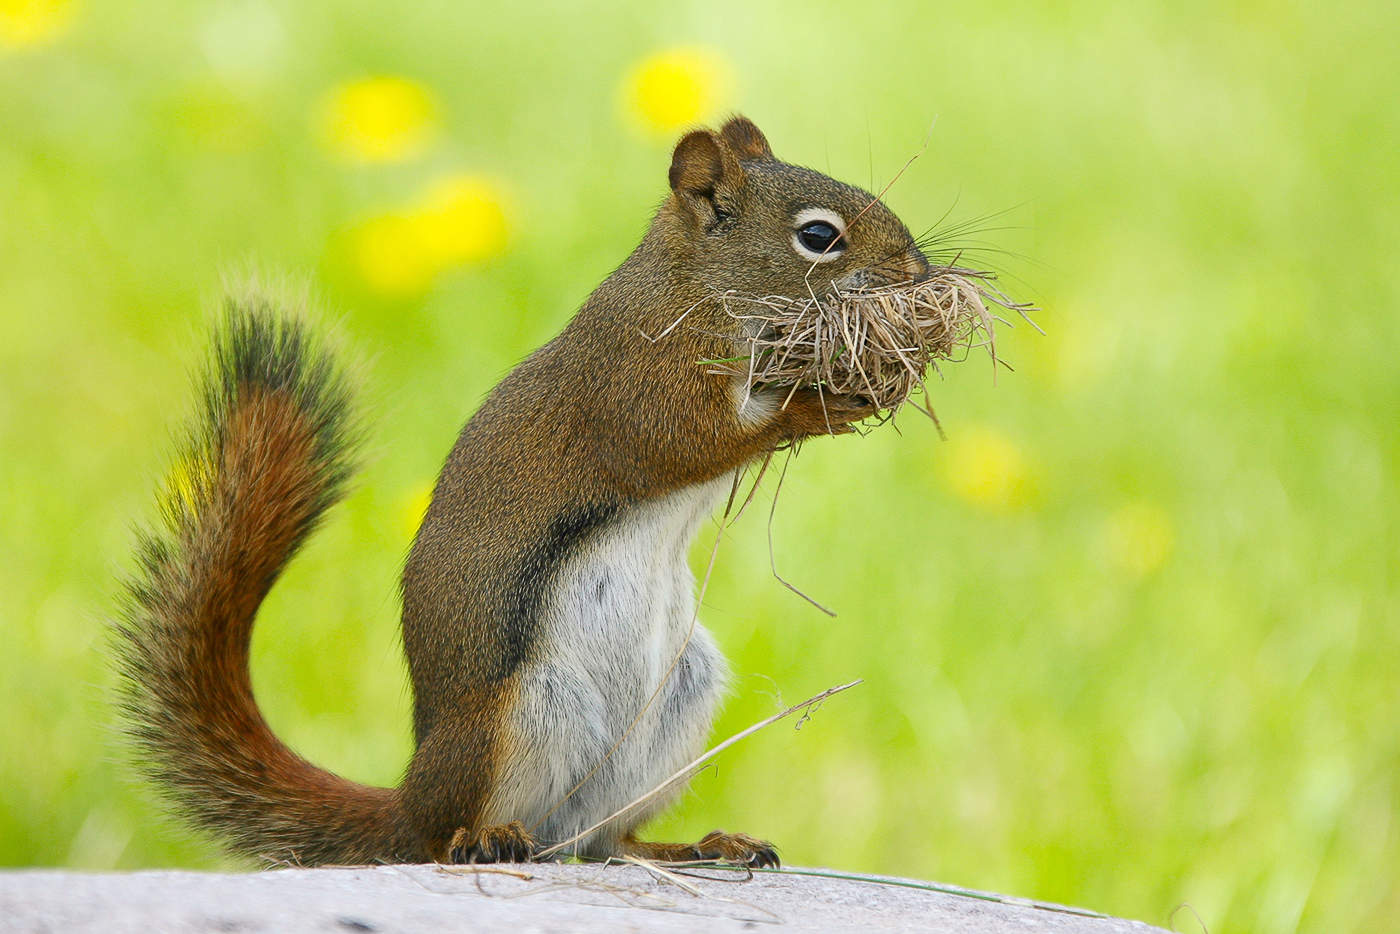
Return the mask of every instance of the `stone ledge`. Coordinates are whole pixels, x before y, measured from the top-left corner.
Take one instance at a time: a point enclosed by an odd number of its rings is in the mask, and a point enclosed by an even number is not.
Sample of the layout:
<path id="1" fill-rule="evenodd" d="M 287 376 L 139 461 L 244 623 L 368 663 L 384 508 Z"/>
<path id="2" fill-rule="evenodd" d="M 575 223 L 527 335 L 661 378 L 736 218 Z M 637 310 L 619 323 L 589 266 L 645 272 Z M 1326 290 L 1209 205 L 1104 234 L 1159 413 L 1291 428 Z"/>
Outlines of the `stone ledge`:
<path id="1" fill-rule="evenodd" d="M 829 870 L 803 869 L 747 875 L 719 870 L 695 870 L 673 882 L 641 867 L 546 863 L 516 866 L 462 867 L 404 866 L 277 870 L 239 874 L 160 871 L 109 873 L 32 870 L 0 872 L 0 929 L 18 932 L 100 931 L 104 934 L 302 932 L 410 934 L 447 931 L 574 932 L 654 931 L 659 932 L 737 932 L 779 927 L 796 931 L 926 931 L 1001 934 L 1005 932 L 1051 932 L 1061 934 L 1165 934 L 1160 928 L 1076 909 L 892 877 L 834 877 Z"/>

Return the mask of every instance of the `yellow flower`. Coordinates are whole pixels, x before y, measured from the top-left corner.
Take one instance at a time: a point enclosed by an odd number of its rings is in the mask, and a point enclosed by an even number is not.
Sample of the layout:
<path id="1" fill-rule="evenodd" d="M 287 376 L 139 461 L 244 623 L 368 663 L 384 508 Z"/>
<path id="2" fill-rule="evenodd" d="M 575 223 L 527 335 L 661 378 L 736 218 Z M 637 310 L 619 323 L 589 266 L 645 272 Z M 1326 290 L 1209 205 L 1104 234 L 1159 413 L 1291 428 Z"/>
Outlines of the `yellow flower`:
<path id="1" fill-rule="evenodd" d="M 646 58 L 636 65 L 625 79 L 622 90 L 625 109 L 630 119 L 648 133 L 668 136 L 680 129 L 709 119 L 726 103 L 732 88 L 732 71 L 727 61 L 711 50 L 692 46 L 661 51 Z"/>
<path id="2" fill-rule="evenodd" d="M 1028 504 L 1033 490 L 1032 479 L 1024 456 L 1014 442 L 993 428 L 981 427 L 956 436 L 950 441 L 944 469 L 946 482 L 956 495 L 975 506 L 998 511 L 1007 511 Z"/>
<path id="3" fill-rule="evenodd" d="M 439 109 L 434 93 L 422 84 L 400 76 L 373 76 L 346 83 L 332 91 L 324 102 L 321 116 L 323 141 L 330 150 L 343 159 L 354 162 L 394 162 L 406 160 L 421 153 L 434 138 L 439 128 Z"/>
<path id="4" fill-rule="evenodd" d="M 422 196 L 404 210 L 372 218 L 355 231 L 352 244 L 355 264 L 364 280 L 373 290 L 390 295 L 416 295 L 428 289 L 440 274 L 458 266 L 480 262 L 500 254 L 505 249 L 508 233 L 505 206 L 497 188 L 484 178 L 467 174 L 454 174 L 443 177 L 429 186 Z"/>
<path id="5" fill-rule="evenodd" d="M 1030 351 L 1036 358 L 1036 365 L 1025 369 L 1058 391 L 1074 394 L 1090 391 L 1112 376 L 1114 369 L 1120 366 L 1123 338 L 1122 330 L 1114 320 L 1079 316 L 1065 316 L 1044 322 L 1046 335 L 1030 342 Z"/>
<path id="6" fill-rule="evenodd" d="M 209 489 L 209 466 L 206 460 L 197 456 L 180 458 L 172 464 L 161 486 L 164 500 L 175 507 L 194 506 L 201 497 L 201 491 Z"/>
<path id="7" fill-rule="evenodd" d="M 414 295 L 424 291 L 433 283 L 438 271 L 433 257 L 423 241 L 417 220 L 413 215 L 396 213 L 377 216 L 362 224 L 352 235 L 352 249 L 355 265 L 362 278 L 374 291 L 391 295 Z"/>
<path id="8" fill-rule="evenodd" d="M 429 187 L 416 216 L 422 240 L 440 269 L 484 260 L 500 254 L 504 249 L 507 237 L 506 215 L 501 199 L 494 187 L 485 178 L 464 174 L 446 176 Z"/>
<path id="9" fill-rule="evenodd" d="M 414 538 L 421 524 L 431 500 L 433 489 L 433 483 L 425 483 L 406 497 L 400 511 L 401 529 L 406 538 Z"/>
<path id="10" fill-rule="evenodd" d="M 0 45 L 16 47 L 39 45 L 50 41 L 65 29 L 73 17 L 75 6 L 71 0 L 0 0 Z"/>
<path id="11" fill-rule="evenodd" d="M 1143 577 L 1161 567 L 1170 555 L 1174 542 L 1174 529 L 1171 517 L 1161 506 L 1146 502 L 1135 502 L 1119 508 L 1104 521 L 1101 532 L 1101 542 L 1108 561 L 1117 567 L 1138 577 Z"/>

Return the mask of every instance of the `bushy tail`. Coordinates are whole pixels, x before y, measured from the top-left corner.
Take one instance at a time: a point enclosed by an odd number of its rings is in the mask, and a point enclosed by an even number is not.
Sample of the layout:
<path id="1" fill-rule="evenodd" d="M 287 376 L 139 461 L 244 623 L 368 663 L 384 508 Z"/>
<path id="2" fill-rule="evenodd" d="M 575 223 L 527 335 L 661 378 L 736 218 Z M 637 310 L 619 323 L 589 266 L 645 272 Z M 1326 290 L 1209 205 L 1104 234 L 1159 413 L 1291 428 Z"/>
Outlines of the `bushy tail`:
<path id="1" fill-rule="evenodd" d="M 284 566 L 344 489 L 353 469 L 354 430 L 347 381 L 298 321 L 284 314 L 266 297 L 229 299 L 204 377 L 200 412 L 165 494 L 160 528 L 142 536 L 139 570 L 128 584 L 125 612 L 116 629 L 126 728 L 139 748 L 142 767 L 187 819 L 224 841 L 235 853 L 300 864 L 357 863 L 404 857 L 394 839 L 394 792 L 349 782 L 302 759 L 277 739 L 261 716 L 253 696 L 249 672 L 249 641 L 256 611 Z"/>

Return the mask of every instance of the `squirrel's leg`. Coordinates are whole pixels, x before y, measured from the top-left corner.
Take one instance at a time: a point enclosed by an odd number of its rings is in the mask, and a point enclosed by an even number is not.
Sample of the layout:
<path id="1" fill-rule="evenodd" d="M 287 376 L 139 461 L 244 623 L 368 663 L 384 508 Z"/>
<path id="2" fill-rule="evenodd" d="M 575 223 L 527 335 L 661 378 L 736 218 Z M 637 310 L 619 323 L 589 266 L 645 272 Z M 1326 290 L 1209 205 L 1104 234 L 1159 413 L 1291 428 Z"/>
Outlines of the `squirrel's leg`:
<path id="1" fill-rule="evenodd" d="M 520 821 L 491 825 L 481 819 L 497 780 L 497 747 L 493 701 L 500 697 L 475 697 L 461 708 L 471 713 L 449 713 L 434 724 L 420 742 L 400 791 L 402 811 L 425 859 L 451 863 L 522 862 L 531 860 L 539 845 Z"/>
<path id="2" fill-rule="evenodd" d="M 717 830 L 708 834 L 695 844 L 670 844 L 639 841 L 630 832 L 620 842 L 620 853 L 663 862 L 720 861 L 740 864 L 754 868 L 779 867 L 780 862 L 776 849 L 771 843 L 740 833 L 731 834 Z"/>

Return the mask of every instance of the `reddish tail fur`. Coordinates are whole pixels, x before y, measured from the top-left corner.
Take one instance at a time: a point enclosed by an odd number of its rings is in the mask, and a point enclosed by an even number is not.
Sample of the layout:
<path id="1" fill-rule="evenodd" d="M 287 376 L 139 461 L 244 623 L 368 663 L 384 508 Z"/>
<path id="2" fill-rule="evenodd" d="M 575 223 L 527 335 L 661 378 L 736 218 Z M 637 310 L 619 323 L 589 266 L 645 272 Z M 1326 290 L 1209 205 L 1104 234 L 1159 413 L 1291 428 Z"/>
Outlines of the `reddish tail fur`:
<path id="1" fill-rule="evenodd" d="M 342 494 L 353 467 L 354 431 L 346 381 L 298 323 L 281 315 L 263 298 L 229 302 L 204 380 L 201 411 L 164 502 L 162 529 L 142 537 L 139 571 L 128 584 L 128 604 L 117 634 L 127 728 L 143 752 L 141 767 L 161 786 L 180 813 L 243 855 L 304 864 L 351 863 L 410 858 L 398 840 L 394 790 L 357 785 L 310 764 L 279 741 L 261 716 L 252 693 L 248 664 L 250 636 L 256 612 L 278 575 L 324 513 Z"/>

